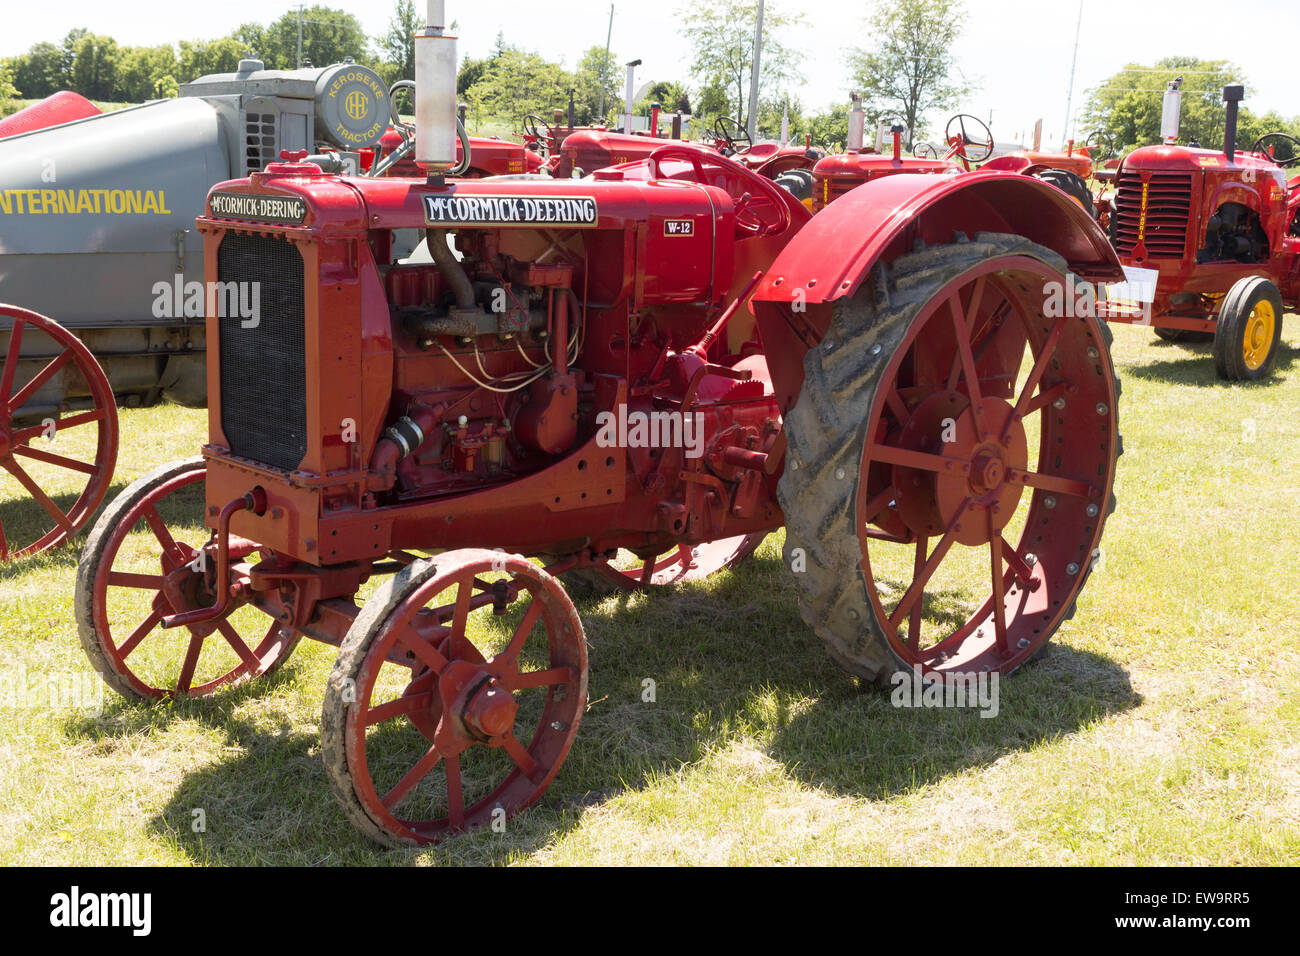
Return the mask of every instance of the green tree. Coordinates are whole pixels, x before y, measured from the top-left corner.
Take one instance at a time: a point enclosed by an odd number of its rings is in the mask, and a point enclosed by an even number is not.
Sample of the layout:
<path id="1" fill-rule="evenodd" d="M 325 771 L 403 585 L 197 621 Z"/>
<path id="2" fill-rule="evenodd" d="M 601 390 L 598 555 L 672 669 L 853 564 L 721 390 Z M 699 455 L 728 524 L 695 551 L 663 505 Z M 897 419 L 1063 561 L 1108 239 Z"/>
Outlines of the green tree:
<path id="1" fill-rule="evenodd" d="M 117 73 L 121 53 L 114 39 L 83 32 L 74 45 L 71 75 L 72 89 L 93 100 L 114 100 L 120 97 Z"/>
<path id="2" fill-rule="evenodd" d="M 517 122 L 530 113 L 549 118 L 553 109 L 567 107 L 568 90 L 575 88 L 575 77 L 558 64 L 548 61 L 536 54 L 507 47 L 489 58 L 481 76 L 464 90 L 464 97 L 477 116 L 502 118 Z"/>
<path id="3" fill-rule="evenodd" d="M 574 73 L 576 88 L 575 104 L 576 120 L 581 125 L 606 124 L 610 117 L 618 112 L 621 98 L 617 60 L 613 53 L 606 55 L 604 46 L 593 46 L 586 51 L 580 59 Z M 600 109 L 603 95 L 604 111 Z"/>
<path id="4" fill-rule="evenodd" d="M 705 84 L 703 93 L 698 99 L 697 110 L 710 126 L 716 117 L 725 113 L 743 125 L 747 117 L 751 83 L 758 0 L 698 0 L 679 12 L 693 51 L 692 72 Z M 778 99 L 792 83 L 802 78 L 798 65 L 802 56 L 780 39 L 803 25 L 803 14 L 787 14 L 768 2 L 764 14 L 764 36 L 759 87 L 759 101 Z"/>
<path id="5" fill-rule="evenodd" d="M 1225 114 L 1221 91 L 1225 85 L 1246 81 L 1238 66 L 1224 60 L 1203 60 L 1191 57 L 1170 57 L 1158 61 L 1152 66 L 1130 64 L 1087 94 L 1088 98 L 1081 115 L 1080 131 L 1086 137 L 1088 130 L 1104 129 L 1121 152 L 1140 146 L 1160 143 L 1163 94 L 1169 82 L 1182 77 L 1180 142 L 1196 141 L 1207 147 L 1222 146 Z M 1249 111 L 1243 108 L 1241 127 L 1248 128 L 1254 121 Z"/>
<path id="6" fill-rule="evenodd" d="M 119 92 L 122 99 L 128 101 L 142 101 L 159 97 L 174 96 L 177 88 L 176 76 L 179 70 L 179 62 L 175 51 L 169 44 L 152 47 L 135 47 L 122 49 L 118 73 Z"/>
<path id="7" fill-rule="evenodd" d="M 248 51 L 246 44 L 234 36 L 208 41 L 181 41 L 178 72 L 178 79 L 182 82 L 190 82 L 204 75 L 232 73 L 237 70 L 239 62 Z"/>
<path id="8" fill-rule="evenodd" d="M 5 116 L 19 109 L 16 100 L 19 95 L 19 90 L 13 82 L 9 67 L 7 63 L 0 63 L 0 116 Z"/>
<path id="9" fill-rule="evenodd" d="M 414 33 L 423 27 L 423 20 L 416 12 L 413 0 L 397 0 L 387 31 L 377 40 L 382 62 L 376 67 L 390 85 L 400 79 L 414 80 Z"/>
<path id="10" fill-rule="evenodd" d="M 53 43 L 42 42 L 32 46 L 27 53 L 12 58 L 8 61 L 14 82 L 25 97 L 39 99 L 48 96 L 64 87 L 63 51 Z"/>
<path id="11" fill-rule="evenodd" d="M 807 122 L 813 138 L 813 145 L 825 148 L 832 152 L 840 152 L 847 143 L 848 133 L 848 113 L 851 107 L 851 103 L 846 103 L 842 106 L 813 116 Z"/>
<path id="12" fill-rule="evenodd" d="M 910 151 L 914 139 L 923 133 L 926 114 L 932 111 L 951 108 L 968 89 L 951 78 L 956 63 L 951 50 L 965 23 L 965 13 L 960 0 L 877 0 L 874 11 L 868 18 L 866 32 L 876 40 L 870 49 L 854 49 L 848 60 L 855 88 L 862 94 L 869 129 L 882 119 L 897 117 L 909 129 L 907 145 Z"/>
<path id="13" fill-rule="evenodd" d="M 357 18 L 352 13 L 318 5 L 305 8 L 302 12 L 302 58 L 318 68 L 342 62 L 349 56 L 360 63 L 369 60 L 368 39 Z M 266 62 L 268 69 L 297 69 L 298 11 L 290 11 L 266 27 L 261 36 L 261 58 Z"/>
<path id="14" fill-rule="evenodd" d="M 760 101 L 758 120 L 759 129 L 765 131 L 773 139 L 779 138 L 783 120 L 788 108 L 790 142 L 797 144 L 802 142 L 810 126 L 809 121 L 805 118 L 800 101 L 795 96 L 777 99 Z"/>

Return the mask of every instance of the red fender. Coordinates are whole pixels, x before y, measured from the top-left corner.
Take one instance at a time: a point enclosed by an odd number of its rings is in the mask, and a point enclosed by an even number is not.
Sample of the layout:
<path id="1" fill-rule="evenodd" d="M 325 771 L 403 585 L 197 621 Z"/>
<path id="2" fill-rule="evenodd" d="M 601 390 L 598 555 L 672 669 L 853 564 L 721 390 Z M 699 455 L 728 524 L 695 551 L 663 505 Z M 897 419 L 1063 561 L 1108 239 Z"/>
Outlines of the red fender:
<path id="1" fill-rule="evenodd" d="M 898 174 L 866 182 L 830 205 L 811 220 L 775 259 L 751 301 L 782 410 L 791 408 L 803 383 L 803 355 L 820 341 L 830 321 L 830 305 L 837 299 L 853 296 L 878 262 L 889 262 L 921 240 L 930 244 L 949 243 L 957 231 L 972 236 L 983 231 L 1021 235 L 1055 251 L 1066 259 L 1073 274 L 1093 282 L 1117 282 L 1123 279 L 1121 264 L 1103 231 L 1078 203 L 1057 188 L 1038 179 L 1012 173 L 983 171 L 957 176 Z"/>

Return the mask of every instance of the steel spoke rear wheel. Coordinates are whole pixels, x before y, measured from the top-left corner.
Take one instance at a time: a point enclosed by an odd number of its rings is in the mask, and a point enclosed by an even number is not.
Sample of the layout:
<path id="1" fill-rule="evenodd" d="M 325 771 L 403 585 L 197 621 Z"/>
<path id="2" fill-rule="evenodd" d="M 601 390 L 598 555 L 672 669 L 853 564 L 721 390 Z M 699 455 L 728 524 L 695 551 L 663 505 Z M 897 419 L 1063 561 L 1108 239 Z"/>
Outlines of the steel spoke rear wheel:
<path id="1" fill-rule="evenodd" d="M 0 352 L 0 511 L 0 562 L 26 557 L 63 544 L 91 520 L 110 487 L 118 449 L 118 424 L 113 393 L 104 371 L 82 342 L 57 323 L 36 313 L 0 304 Z"/>
<path id="2" fill-rule="evenodd" d="M 415 563 L 379 588 L 350 628 L 329 681 L 322 714 L 322 750 L 332 788 L 349 818 L 372 839 L 390 845 L 430 843 L 469 829 L 504 821 L 536 801 L 558 773 L 574 739 L 586 702 L 587 663 L 583 628 L 570 600 L 554 578 L 522 557 L 483 550 L 462 550 Z"/>
<path id="3" fill-rule="evenodd" d="M 1018 237 L 982 234 L 975 239 L 904 255 L 852 300 L 838 306 L 822 346 L 808 354 L 804 391 L 787 420 L 790 448 L 779 492 L 788 523 L 786 566 L 800 567 L 793 549 L 803 549 L 807 571 L 793 576 L 804 592 L 800 610 L 843 665 L 868 679 L 880 679 L 899 665 L 946 672 L 1011 671 L 1037 652 L 1070 614 L 1096 557 L 1104 520 L 1113 506 L 1112 488 L 1119 443 L 1116 414 L 1118 384 L 1109 361 L 1109 331 L 1093 315 L 1051 314 L 1049 289 L 1068 289 L 1064 262 L 1055 254 Z"/>

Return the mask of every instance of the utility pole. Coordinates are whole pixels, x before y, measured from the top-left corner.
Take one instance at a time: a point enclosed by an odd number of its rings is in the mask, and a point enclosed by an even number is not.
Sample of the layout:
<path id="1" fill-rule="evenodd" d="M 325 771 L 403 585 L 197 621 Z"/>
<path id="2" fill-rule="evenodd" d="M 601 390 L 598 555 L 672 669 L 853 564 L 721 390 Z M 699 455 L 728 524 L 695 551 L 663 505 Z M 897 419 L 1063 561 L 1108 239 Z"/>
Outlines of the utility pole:
<path id="1" fill-rule="evenodd" d="M 1083 0 L 1080 0 L 1078 16 L 1076 27 L 1076 36 L 1073 54 L 1067 101 L 1063 140 L 1068 140 L 1071 118 L 1072 98 L 1081 28 L 1083 5 Z"/>
<path id="2" fill-rule="evenodd" d="M 303 37 L 302 33 L 303 27 L 303 5 L 299 4 L 298 8 L 297 25 L 297 52 L 296 67 L 301 70 L 303 61 Z"/>
<path id="3" fill-rule="evenodd" d="M 757 142 L 757 115 L 760 78 L 764 9 L 764 0 L 759 0 L 758 5 L 756 31 L 754 47 L 747 128 L 751 142 Z"/>
<path id="4" fill-rule="evenodd" d="M 603 124 L 605 120 L 605 101 L 606 95 L 604 71 L 609 68 L 610 49 L 612 38 L 612 29 L 615 7 L 611 2 L 609 24 L 604 59 L 601 65 L 601 86 L 597 121 Z"/>

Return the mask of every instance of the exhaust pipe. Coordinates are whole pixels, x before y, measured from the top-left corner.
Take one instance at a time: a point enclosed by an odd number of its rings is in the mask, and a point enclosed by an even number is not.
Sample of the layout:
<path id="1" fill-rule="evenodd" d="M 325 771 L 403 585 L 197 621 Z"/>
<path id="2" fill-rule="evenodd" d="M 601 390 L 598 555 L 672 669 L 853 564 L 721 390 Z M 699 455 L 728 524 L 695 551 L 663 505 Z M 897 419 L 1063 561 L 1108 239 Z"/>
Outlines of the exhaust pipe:
<path id="1" fill-rule="evenodd" d="M 862 104 L 862 98 L 860 94 L 851 92 L 852 107 L 849 113 L 846 151 L 851 153 L 861 151 L 864 145 L 865 125 L 865 114 Z"/>
<path id="2" fill-rule="evenodd" d="M 1238 120 L 1239 104 L 1244 98 L 1244 85 L 1237 85 L 1225 86 L 1222 93 L 1226 108 L 1225 123 L 1224 153 L 1229 164 L 1235 164 L 1235 158 Z"/>
<path id="3" fill-rule="evenodd" d="M 1169 83 L 1163 97 L 1163 103 L 1161 125 L 1161 134 L 1164 144 L 1169 145 L 1176 144 L 1179 137 L 1180 126 L 1181 94 L 1180 88 L 1184 77 L 1180 76 L 1173 81 Z"/>
<path id="4" fill-rule="evenodd" d="M 446 32 L 445 0 L 428 0 L 425 29 L 416 32 L 414 40 L 416 99 L 416 162 L 432 175 L 438 175 L 457 165 L 457 39 Z"/>
<path id="5" fill-rule="evenodd" d="M 627 75 L 625 103 L 624 124 L 623 133 L 632 134 L 632 122 L 634 105 L 633 100 L 635 89 L 635 73 L 636 67 L 640 66 L 642 61 L 638 59 L 626 64 Z"/>

